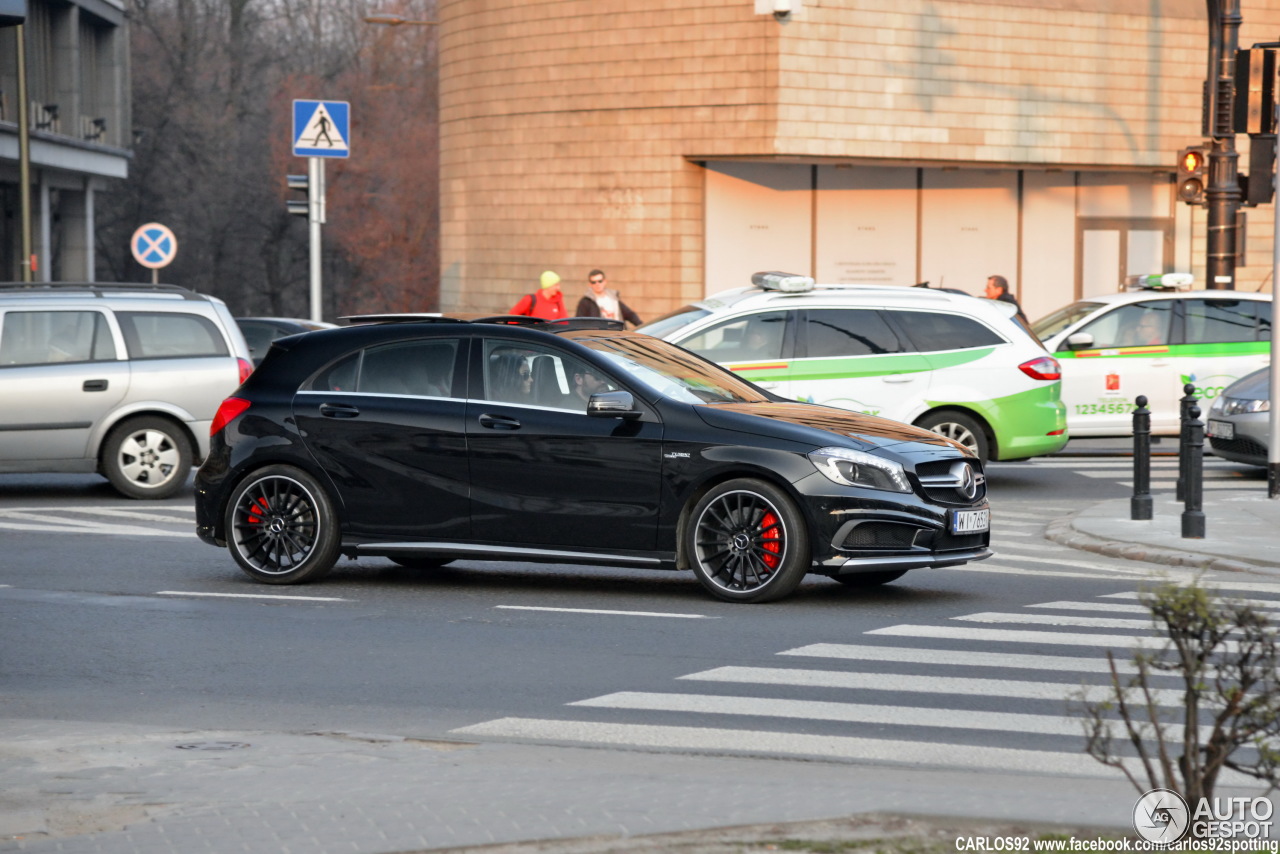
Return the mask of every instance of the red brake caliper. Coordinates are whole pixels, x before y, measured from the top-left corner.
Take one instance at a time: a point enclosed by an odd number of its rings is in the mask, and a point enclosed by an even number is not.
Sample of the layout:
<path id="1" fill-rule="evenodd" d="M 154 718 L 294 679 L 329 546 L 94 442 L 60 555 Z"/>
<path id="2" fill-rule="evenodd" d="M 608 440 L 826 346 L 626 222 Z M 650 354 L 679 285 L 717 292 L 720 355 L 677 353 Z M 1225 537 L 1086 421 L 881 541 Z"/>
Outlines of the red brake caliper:
<path id="1" fill-rule="evenodd" d="M 765 529 L 761 536 L 765 542 L 761 545 L 765 552 L 762 559 L 770 569 L 776 569 L 780 561 L 779 556 L 782 550 L 781 532 L 778 524 L 779 520 L 772 512 L 766 512 L 760 523 L 761 528 Z"/>
<path id="2" fill-rule="evenodd" d="M 260 508 L 263 513 L 269 513 L 270 509 L 269 505 L 265 499 L 261 497 L 254 502 L 256 508 Z M 249 511 L 248 520 L 251 524 L 259 524 L 262 520 L 256 509 Z"/>

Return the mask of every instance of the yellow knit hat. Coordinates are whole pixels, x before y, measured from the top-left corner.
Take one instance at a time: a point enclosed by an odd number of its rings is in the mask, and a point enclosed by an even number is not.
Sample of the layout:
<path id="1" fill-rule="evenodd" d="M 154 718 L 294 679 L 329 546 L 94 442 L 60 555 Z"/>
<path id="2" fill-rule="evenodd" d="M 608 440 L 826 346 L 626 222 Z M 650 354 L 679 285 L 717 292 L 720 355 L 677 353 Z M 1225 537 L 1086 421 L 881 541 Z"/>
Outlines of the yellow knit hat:
<path id="1" fill-rule="evenodd" d="M 561 278 L 554 272 L 549 270 L 542 273 L 540 279 L 540 286 L 545 289 L 557 285 L 561 282 Z"/>

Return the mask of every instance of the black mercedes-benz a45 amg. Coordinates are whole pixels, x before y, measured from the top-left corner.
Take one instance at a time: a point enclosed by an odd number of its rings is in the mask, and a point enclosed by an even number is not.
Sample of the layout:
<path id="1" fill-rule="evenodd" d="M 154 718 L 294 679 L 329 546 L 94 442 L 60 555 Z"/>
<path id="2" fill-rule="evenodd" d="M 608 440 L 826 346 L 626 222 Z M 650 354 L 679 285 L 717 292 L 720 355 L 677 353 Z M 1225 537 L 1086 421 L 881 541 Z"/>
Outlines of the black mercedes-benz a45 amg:
<path id="1" fill-rule="evenodd" d="M 601 320 L 460 319 L 405 315 L 361 318 L 353 325 L 275 341 L 262 364 L 216 414 L 210 453 L 197 475 L 197 531 L 203 541 L 228 548 L 241 569 L 260 582 L 283 584 L 317 580 L 342 556 L 382 556 L 407 567 L 432 567 L 463 559 L 573 563 L 691 570 L 712 595 L 735 603 L 772 601 L 790 594 L 809 572 L 852 585 L 877 585 L 914 568 L 951 566 L 989 557 L 989 511 L 982 465 L 961 446 L 932 432 L 884 419 L 782 399 L 679 347 Z"/>

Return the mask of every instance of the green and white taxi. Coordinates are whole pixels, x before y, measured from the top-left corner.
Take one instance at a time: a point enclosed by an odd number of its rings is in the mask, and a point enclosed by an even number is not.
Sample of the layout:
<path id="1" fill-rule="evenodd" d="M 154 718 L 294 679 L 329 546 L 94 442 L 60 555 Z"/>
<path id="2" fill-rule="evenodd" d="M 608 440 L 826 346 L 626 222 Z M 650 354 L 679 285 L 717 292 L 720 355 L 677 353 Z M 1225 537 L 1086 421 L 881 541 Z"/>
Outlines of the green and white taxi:
<path id="1" fill-rule="evenodd" d="M 984 461 L 1021 459 L 1055 452 L 1067 442 L 1065 412 L 1060 399 L 1060 366 L 1014 318 L 1014 305 L 936 289 L 861 285 L 817 285 L 812 278 L 784 273 L 757 273 L 752 286 L 721 292 L 642 326 L 638 330 L 670 341 L 720 364 L 781 397 L 844 408 L 921 426 L 961 442 Z"/>
<path id="2" fill-rule="evenodd" d="M 1137 395 L 1147 396 L 1153 435 L 1176 435 L 1179 431 L 1179 403 L 1185 384 L 1195 385 L 1197 398 L 1212 402 L 1231 382 L 1269 364 L 1272 311 L 1272 294 L 1221 290 L 1177 290 L 1190 284 L 1190 275 L 1169 274 L 1142 278 L 1136 290 L 1079 300 L 1033 323 L 1031 327 L 1062 365 L 1062 401 L 1066 404 L 1068 429 L 1073 437 L 1127 436 L 1132 434 L 1132 413 Z M 1207 416 L 1209 402 L 1201 405 Z"/>

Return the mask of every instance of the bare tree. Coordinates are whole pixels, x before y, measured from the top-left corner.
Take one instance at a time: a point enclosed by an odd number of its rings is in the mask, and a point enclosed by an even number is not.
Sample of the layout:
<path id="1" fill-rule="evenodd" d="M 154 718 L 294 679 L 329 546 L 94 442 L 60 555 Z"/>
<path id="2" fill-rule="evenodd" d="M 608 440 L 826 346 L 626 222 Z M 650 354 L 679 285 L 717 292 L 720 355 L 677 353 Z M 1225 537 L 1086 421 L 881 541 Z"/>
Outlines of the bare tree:
<path id="1" fill-rule="evenodd" d="M 388 35 L 362 20 L 369 13 L 365 0 L 132 0 L 130 8 L 135 145 L 130 179 L 102 197 L 98 238 L 99 277 L 124 281 L 144 279 L 150 274 L 132 261 L 127 238 L 138 225 L 154 219 L 173 227 L 181 248 L 162 278 L 225 298 L 237 314 L 306 314 L 309 302 L 306 223 L 285 212 L 285 175 L 303 169 L 291 155 L 291 100 L 300 99 L 350 100 L 357 139 L 350 162 L 330 164 L 329 222 L 325 233 L 326 313 L 433 305 L 437 276 L 435 157 L 434 31 Z M 415 143 L 397 148 L 402 130 L 411 131 Z M 412 75 L 408 69 L 426 64 L 431 73 Z M 376 85 L 396 87 L 387 98 Z M 426 3 L 422 13 L 434 13 L 434 3 Z"/>
<path id="2" fill-rule="evenodd" d="M 1222 770 L 1230 769 L 1266 783 L 1268 795 L 1280 781 L 1280 645 L 1275 625 L 1249 603 L 1221 599 L 1197 583 L 1185 586 L 1166 583 L 1139 596 L 1168 640 L 1160 649 L 1134 652 L 1135 675 L 1123 680 L 1109 650 L 1111 681 L 1106 702 L 1083 701 L 1087 752 L 1103 764 L 1120 770 L 1140 792 L 1160 787 L 1176 791 L 1193 804 L 1212 797 Z M 1182 709 L 1159 705 L 1152 678 L 1166 673 L 1181 681 Z M 1118 725 L 1137 758 L 1138 774 L 1133 769 L 1134 758 L 1121 755 L 1113 730 Z"/>

